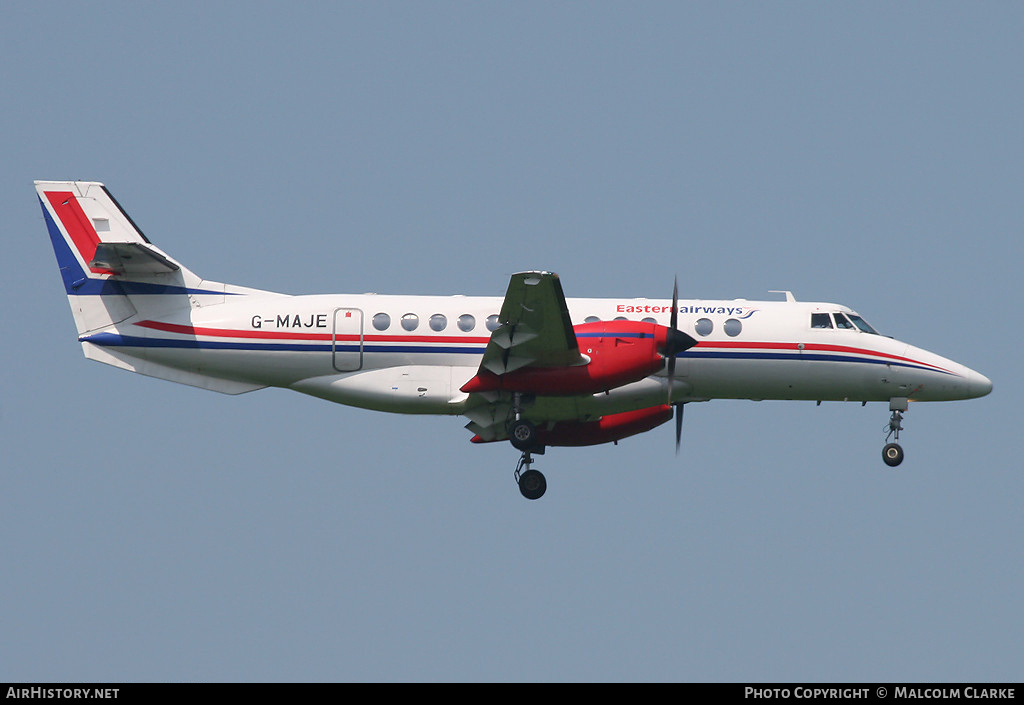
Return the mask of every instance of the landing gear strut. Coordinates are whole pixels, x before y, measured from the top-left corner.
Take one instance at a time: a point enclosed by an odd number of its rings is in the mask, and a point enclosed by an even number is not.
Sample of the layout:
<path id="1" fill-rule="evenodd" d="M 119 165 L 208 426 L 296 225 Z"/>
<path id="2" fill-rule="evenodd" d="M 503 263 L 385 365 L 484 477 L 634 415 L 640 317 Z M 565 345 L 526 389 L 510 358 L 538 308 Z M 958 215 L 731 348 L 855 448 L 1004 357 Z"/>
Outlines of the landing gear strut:
<path id="1" fill-rule="evenodd" d="M 537 470 L 529 468 L 533 461 L 530 451 L 527 450 L 523 452 L 516 469 L 515 476 L 517 482 L 521 493 L 525 498 L 532 500 L 539 499 L 546 492 L 546 480 L 543 474 Z"/>
<path id="2" fill-rule="evenodd" d="M 546 490 L 546 479 L 542 473 L 530 467 L 533 462 L 532 453 L 543 454 L 545 448 L 537 442 L 538 435 L 536 427 L 529 421 L 522 417 L 523 394 L 516 392 L 513 396 L 511 414 L 507 428 L 510 442 L 518 450 L 523 451 L 515 472 L 515 478 L 521 493 L 525 498 L 533 500 L 541 498 Z"/>
<path id="3" fill-rule="evenodd" d="M 891 416 L 887 427 L 888 431 L 886 437 L 887 441 L 892 438 L 894 442 L 886 442 L 882 453 L 884 462 L 891 467 L 897 467 L 904 459 L 904 451 L 898 443 L 900 430 L 903 430 L 902 425 L 903 413 L 908 409 L 908 400 L 904 398 L 892 398 L 890 404 Z"/>

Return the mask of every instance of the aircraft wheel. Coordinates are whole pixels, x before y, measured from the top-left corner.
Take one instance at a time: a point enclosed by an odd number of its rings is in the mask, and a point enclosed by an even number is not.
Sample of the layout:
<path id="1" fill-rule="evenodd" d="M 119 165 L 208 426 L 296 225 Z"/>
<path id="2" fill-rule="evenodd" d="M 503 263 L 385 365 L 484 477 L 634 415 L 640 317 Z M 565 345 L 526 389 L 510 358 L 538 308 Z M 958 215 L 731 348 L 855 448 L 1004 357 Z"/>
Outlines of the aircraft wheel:
<path id="1" fill-rule="evenodd" d="M 543 474 L 536 470 L 531 469 L 522 473 L 519 480 L 519 488 L 522 495 L 526 498 L 532 500 L 539 499 L 546 492 L 546 480 Z"/>
<path id="2" fill-rule="evenodd" d="M 509 432 L 509 437 L 512 444 L 518 450 L 525 451 L 533 449 L 536 445 L 536 440 L 537 434 L 535 426 L 528 421 L 520 419 L 512 423 Z"/>
<path id="3" fill-rule="evenodd" d="M 893 443 L 889 443 L 883 447 L 883 459 L 886 464 L 891 467 L 896 467 L 904 460 L 904 452 L 900 445 Z"/>

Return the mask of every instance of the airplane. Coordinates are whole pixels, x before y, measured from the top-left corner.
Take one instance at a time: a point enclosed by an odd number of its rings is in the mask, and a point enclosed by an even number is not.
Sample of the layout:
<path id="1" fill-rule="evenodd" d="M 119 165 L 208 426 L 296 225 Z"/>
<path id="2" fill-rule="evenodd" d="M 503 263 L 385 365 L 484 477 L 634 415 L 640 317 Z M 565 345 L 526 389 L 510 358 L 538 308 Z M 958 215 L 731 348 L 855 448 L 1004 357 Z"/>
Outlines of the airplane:
<path id="1" fill-rule="evenodd" d="M 101 182 L 36 180 L 35 185 L 85 357 L 140 374 L 228 394 L 239 394 L 269 387 L 285 388 L 337 403 L 385 412 L 464 416 L 474 444 L 507 441 L 521 453 L 514 475 L 522 496 L 536 500 L 546 492 L 547 480 L 532 464 L 549 447 L 612 444 L 674 420 L 678 453 L 685 404 L 720 399 L 888 402 L 890 414 L 882 460 L 893 468 L 904 460 L 898 436 L 910 401 L 946 401 L 983 397 L 993 389 L 989 378 L 956 362 L 879 333 L 851 308 L 839 304 L 797 301 L 791 292 L 781 292 L 783 300 L 680 300 L 674 284 L 671 300 L 638 298 L 565 298 L 558 275 L 544 270 L 513 273 L 504 296 L 290 295 L 205 280 L 153 244 Z"/>

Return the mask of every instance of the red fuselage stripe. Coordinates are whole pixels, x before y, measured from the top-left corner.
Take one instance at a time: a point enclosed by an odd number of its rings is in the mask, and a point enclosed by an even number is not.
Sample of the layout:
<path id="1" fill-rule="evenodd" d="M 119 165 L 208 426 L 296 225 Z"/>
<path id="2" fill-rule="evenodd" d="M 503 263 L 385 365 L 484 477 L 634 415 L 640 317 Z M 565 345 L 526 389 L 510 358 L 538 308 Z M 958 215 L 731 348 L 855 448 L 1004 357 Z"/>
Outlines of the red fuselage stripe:
<path id="1" fill-rule="evenodd" d="M 361 339 L 358 335 L 337 335 L 326 333 L 244 330 L 199 327 L 154 321 L 143 321 L 134 324 L 144 328 L 185 335 L 272 340 L 289 340 L 313 342 L 332 341 L 354 342 Z M 369 343 L 427 343 L 450 344 L 455 343 L 485 345 L 490 338 L 476 336 L 366 335 L 361 340 Z M 867 356 L 886 359 L 928 367 L 945 372 L 949 371 L 935 365 L 906 357 L 867 349 L 847 346 L 807 343 L 801 349 L 811 352 L 825 352 Z M 692 350 L 699 355 L 701 349 L 748 350 L 772 350 L 792 352 L 801 350 L 798 343 L 719 341 L 702 341 Z"/>
<path id="2" fill-rule="evenodd" d="M 359 341 L 360 335 L 335 335 L 331 333 L 317 333 L 226 329 L 199 327 L 153 321 L 143 321 L 134 324 L 143 327 L 173 333 L 214 337 L 247 338 L 274 340 L 303 340 L 311 342 L 336 340 L 343 341 Z M 486 344 L 490 338 L 481 337 L 376 335 L 366 335 L 361 338 L 367 342 L 407 342 L 430 343 L 471 343 Z"/>
<path id="3" fill-rule="evenodd" d="M 699 347 L 725 349 L 762 349 L 796 351 L 828 352 L 864 355 L 877 357 L 929 367 L 946 372 L 950 371 L 932 364 L 897 355 L 867 349 L 836 345 L 808 343 L 804 344 L 792 343 L 770 343 L 727 341 L 708 342 L 700 342 Z"/>

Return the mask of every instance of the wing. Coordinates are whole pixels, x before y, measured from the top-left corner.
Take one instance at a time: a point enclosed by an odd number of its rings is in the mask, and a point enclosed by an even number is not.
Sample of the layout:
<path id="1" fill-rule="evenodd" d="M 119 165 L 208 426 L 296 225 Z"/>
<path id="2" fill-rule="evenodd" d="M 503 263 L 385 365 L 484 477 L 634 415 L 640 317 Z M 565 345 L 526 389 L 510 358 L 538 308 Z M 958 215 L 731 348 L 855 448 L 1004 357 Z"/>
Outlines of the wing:
<path id="1" fill-rule="evenodd" d="M 512 275 L 499 315 L 499 327 L 493 331 L 483 356 L 478 374 L 463 387 L 464 391 L 473 392 L 481 376 L 502 375 L 529 365 L 533 367 L 561 367 L 582 364 L 587 360 L 580 353 L 567 308 L 564 295 L 558 275 L 550 272 L 529 271 Z M 464 415 L 471 420 L 466 427 L 483 439 L 492 440 L 505 437 L 505 421 L 511 409 L 509 395 L 487 392 L 470 394 Z"/>
<path id="2" fill-rule="evenodd" d="M 550 272 L 523 272 L 512 275 L 499 315 L 500 326 L 492 333 L 480 367 L 496 375 L 502 375 L 528 365 L 535 367 L 561 367 L 583 364 L 588 360 L 580 354 L 558 275 Z"/>
<path id="3" fill-rule="evenodd" d="M 467 428 L 476 434 L 473 442 L 488 442 L 508 438 L 510 420 L 523 420 L 537 428 L 537 445 L 586 445 L 614 441 L 649 429 L 671 418 L 672 408 L 664 403 L 666 392 L 662 381 L 647 378 L 663 369 L 667 353 L 687 348 L 669 346 L 669 329 L 651 322 L 617 321 L 572 325 L 558 275 L 547 272 L 521 272 L 512 276 L 499 316 L 499 327 L 492 333 L 476 375 L 460 388 L 469 395 L 461 413 L 470 419 Z M 577 343 L 577 332 L 586 339 L 586 355 L 582 354 Z M 610 390 L 628 387 L 631 391 L 610 395 Z M 676 330 L 674 334 L 695 342 Z"/>

